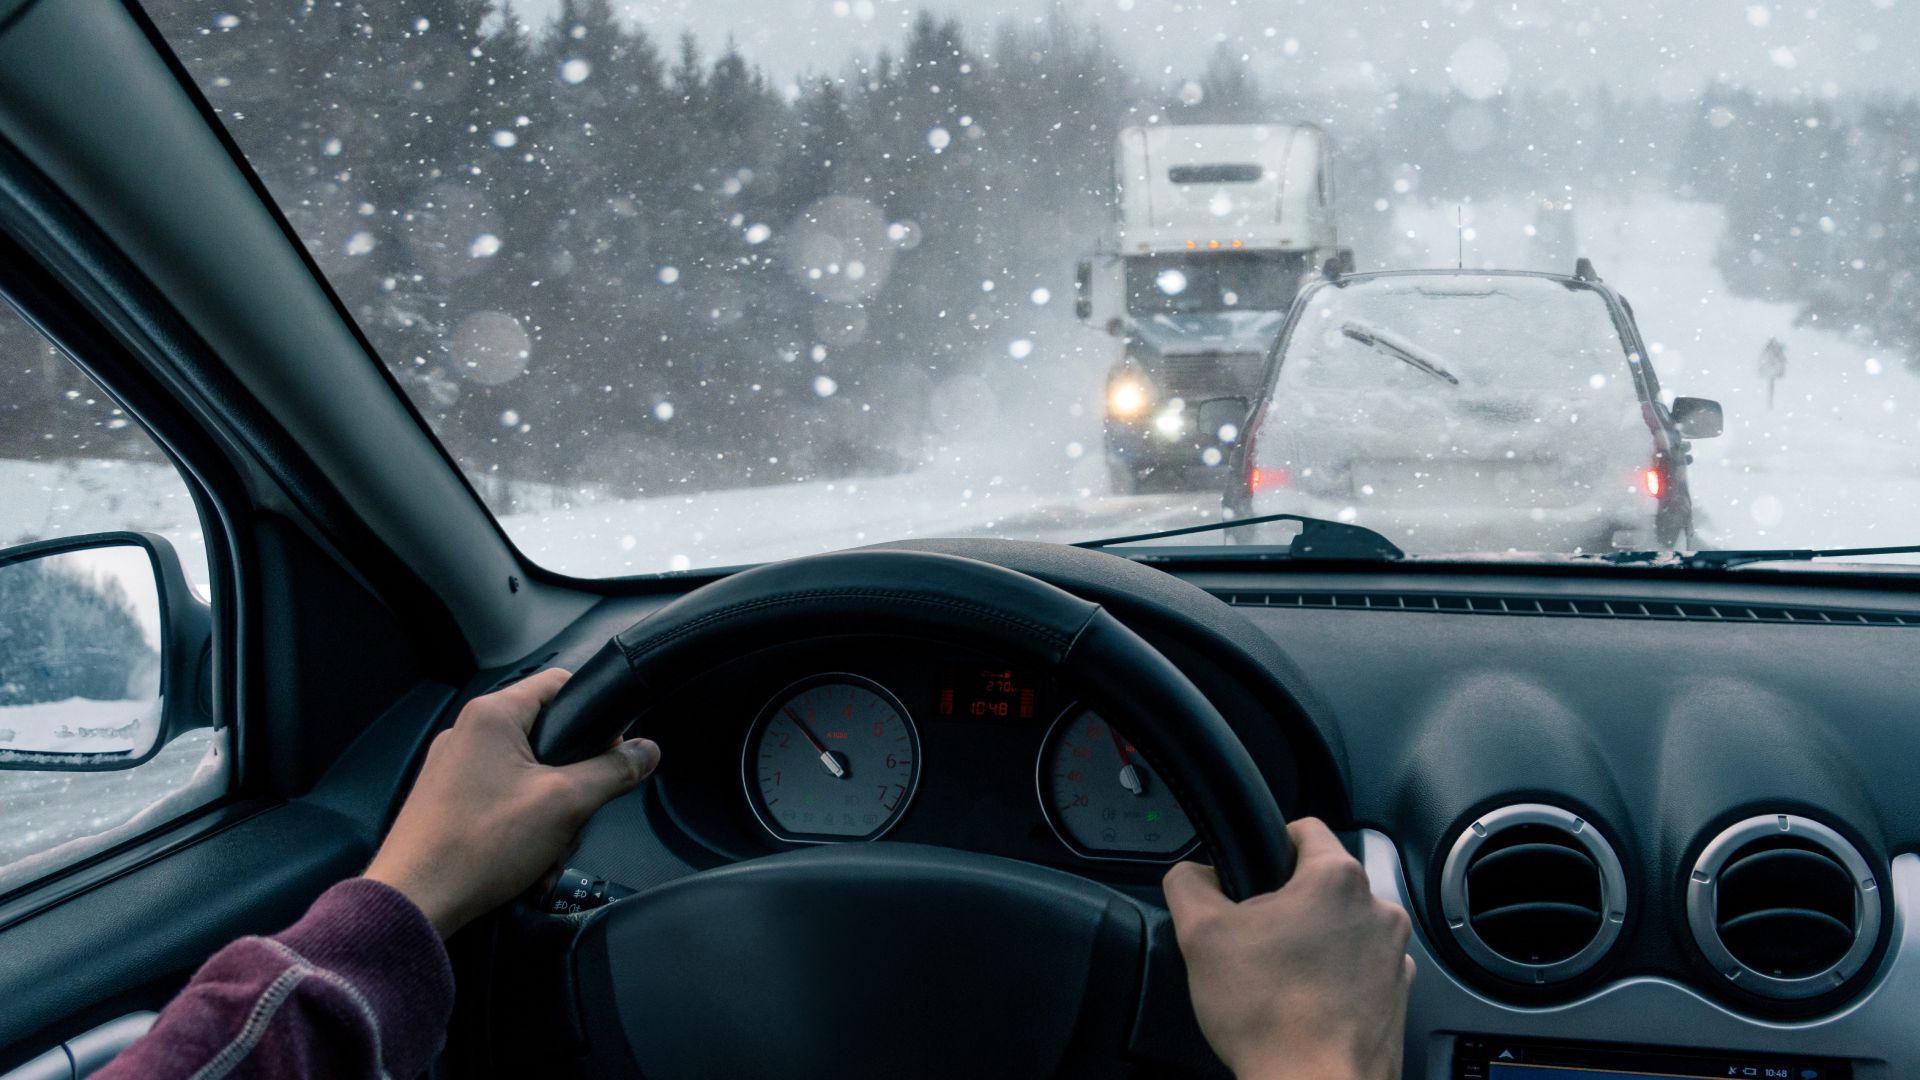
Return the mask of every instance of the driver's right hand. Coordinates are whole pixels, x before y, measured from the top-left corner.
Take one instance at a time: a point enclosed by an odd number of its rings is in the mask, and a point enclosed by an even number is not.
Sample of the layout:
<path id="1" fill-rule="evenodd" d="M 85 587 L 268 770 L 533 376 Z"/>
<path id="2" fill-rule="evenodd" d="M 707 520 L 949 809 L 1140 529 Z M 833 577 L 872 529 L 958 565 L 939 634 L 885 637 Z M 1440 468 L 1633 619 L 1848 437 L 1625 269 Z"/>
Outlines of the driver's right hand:
<path id="1" fill-rule="evenodd" d="M 1411 929 L 1409 917 L 1400 905 L 1373 897 L 1365 870 L 1321 821 L 1307 817 L 1287 826 L 1298 854 L 1294 875 L 1280 890 L 1236 903 L 1225 897 L 1213 869 L 1192 862 L 1177 864 L 1165 877 L 1163 885 L 1189 975 L 1191 995 L 1200 1028 L 1223 1062 L 1242 1080 L 1393 1080 L 1401 1075 L 1405 1018 L 1415 964 L 1406 951 Z"/>

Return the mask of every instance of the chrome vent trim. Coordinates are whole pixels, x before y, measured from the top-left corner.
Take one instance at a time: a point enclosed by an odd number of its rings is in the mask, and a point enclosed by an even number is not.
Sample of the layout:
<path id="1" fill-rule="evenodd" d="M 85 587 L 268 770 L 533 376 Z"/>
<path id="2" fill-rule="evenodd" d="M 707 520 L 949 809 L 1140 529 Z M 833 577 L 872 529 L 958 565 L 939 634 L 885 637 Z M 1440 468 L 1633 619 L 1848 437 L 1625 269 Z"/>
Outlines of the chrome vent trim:
<path id="1" fill-rule="evenodd" d="M 1784 813 L 1754 816 L 1729 826 L 1704 847 L 1690 874 L 1687 891 L 1687 916 L 1692 936 L 1706 958 L 1733 985 L 1757 995 L 1782 1000 L 1805 999 L 1837 989 L 1860 971 L 1874 947 L 1881 923 L 1881 891 L 1872 870 L 1858 850 L 1835 830 L 1812 819 Z M 1833 962 L 1819 970 L 1793 978 L 1760 971 L 1738 958 L 1721 936 L 1720 887 L 1724 875 L 1751 860 L 1783 850 L 1811 851 L 1829 858 L 1850 880 L 1853 903 L 1850 945 Z M 1818 912 L 1806 912 L 1808 919 L 1823 918 Z"/>
<path id="2" fill-rule="evenodd" d="M 1232 606 L 1245 607 L 1325 609 L 1546 617 L 1812 625 L 1920 627 L 1920 613 L 1910 613 L 1821 607 L 1637 600 L 1625 598 L 1573 598 L 1486 594 L 1252 590 L 1212 590 L 1212 594 Z"/>
<path id="3" fill-rule="evenodd" d="M 1546 984 L 1570 979 L 1594 967 L 1613 945 L 1623 928 L 1628 904 L 1624 869 L 1611 845 L 1584 819 L 1564 809 L 1546 804 L 1515 804 L 1486 813 L 1464 828 L 1449 852 L 1442 867 L 1439 891 L 1443 916 L 1456 941 L 1474 962 L 1497 976 L 1519 983 Z M 1507 832 L 1528 826 L 1537 834 L 1541 829 L 1559 832 L 1568 849 L 1584 852 L 1597 879 L 1594 898 L 1596 922 L 1591 939 L 1571 954 L 1544 962 L 1531 962 L 1495 949 L 1476 926 L 1476 915 L 1484 919 L 1487 913 L 1477 912 L 1471 894 L 1471 881 L 1481 853 Z M 1490 858 L 1503 850 L 1496 847 L 1488 852 Z"/>

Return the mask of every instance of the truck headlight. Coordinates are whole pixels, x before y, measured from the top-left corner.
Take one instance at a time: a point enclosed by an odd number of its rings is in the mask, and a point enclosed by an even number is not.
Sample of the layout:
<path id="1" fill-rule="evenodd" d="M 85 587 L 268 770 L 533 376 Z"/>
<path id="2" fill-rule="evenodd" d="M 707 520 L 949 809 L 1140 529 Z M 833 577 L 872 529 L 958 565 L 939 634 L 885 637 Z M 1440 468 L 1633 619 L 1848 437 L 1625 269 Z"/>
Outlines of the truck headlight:
<path id="1" fill-rule="evenodd" d="M 1147 384 L 1136 376 L 1124 375 L 1110 381 L 1108 389 L 1108 411 L 1110 415 L 1129 420 L 1143 413 L 1149 405 L 1150 397 Z"/>

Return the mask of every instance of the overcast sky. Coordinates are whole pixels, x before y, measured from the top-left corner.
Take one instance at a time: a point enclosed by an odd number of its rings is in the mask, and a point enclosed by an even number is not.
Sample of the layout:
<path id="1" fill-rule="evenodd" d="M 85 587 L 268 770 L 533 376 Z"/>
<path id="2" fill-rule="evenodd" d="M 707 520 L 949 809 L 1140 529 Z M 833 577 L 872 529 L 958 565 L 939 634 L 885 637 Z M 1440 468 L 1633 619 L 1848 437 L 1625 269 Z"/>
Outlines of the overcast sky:
<path id="1" fill-rule="evenodd" d="M 732 36 L 749 60 L 781 82 L 809 73 L 840 73 L 851 57 L 898 46 L 915 13 L 923 7 L 961 17 L 977 47 L 991 41 L 986 28 L 1008 18 L 1039 20 L 1057 3 L 1078 21 L 1098 23 L 1141 70 L 1163 71 L 1175 80 L 1197 74 L 1217 42 L 1226 41 L 1251 57 L 1265 86 L 1305 91 L 1413 84 L 1436 88 L 1451 80 L 1475 97 L 1501 85 L 1558 86 L 1606 82 L 1622 93 L 1692 99 L 1706 80 L 1717 77 L 1775 94 L 1826 96 L 1867 91 L 1920 92 L 1920 3 L 1915 0 L 1805 0 L 1789 3 L 1713 0 L 978 0 L 959 3 L 910 0 L 613 0 L 624 18 L 667 40 L 690 28 L 710 52 Z M 517 0 L 516 7 L 532 23 L 550 18 L 559 0 Z"/>

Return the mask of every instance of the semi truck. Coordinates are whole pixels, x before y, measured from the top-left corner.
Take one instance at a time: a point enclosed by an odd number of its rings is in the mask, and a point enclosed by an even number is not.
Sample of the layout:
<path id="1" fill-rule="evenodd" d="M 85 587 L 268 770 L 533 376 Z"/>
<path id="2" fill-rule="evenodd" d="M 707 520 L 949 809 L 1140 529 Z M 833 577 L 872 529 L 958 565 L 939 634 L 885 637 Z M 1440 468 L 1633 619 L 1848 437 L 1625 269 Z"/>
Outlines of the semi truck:
<path id="1" fill-rule="evenodd" d="M 1085 322 L 1104 326 L 1116 340 L 1116 355 L 1106 378 L 1104 444 L 1112 487 L 1118 495 L 1194 482 L 1207 487 L 1236 439 L 1261 381 L 1265 359 L 1303 280 L 1332 260 L 1337 268 L 1351 268 L 1351 253 L 1339 248 L 1333 208 L 1332 152 L 1327 134 L 1311 123 L 1134 126 L 1118 133 L 1112 179 L 1113 222 L 1094 253 L 1078 262 L 1075 284 L 1076 315 Z"/>

